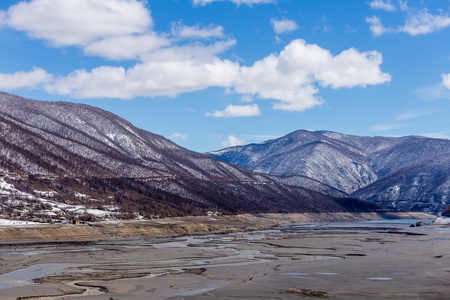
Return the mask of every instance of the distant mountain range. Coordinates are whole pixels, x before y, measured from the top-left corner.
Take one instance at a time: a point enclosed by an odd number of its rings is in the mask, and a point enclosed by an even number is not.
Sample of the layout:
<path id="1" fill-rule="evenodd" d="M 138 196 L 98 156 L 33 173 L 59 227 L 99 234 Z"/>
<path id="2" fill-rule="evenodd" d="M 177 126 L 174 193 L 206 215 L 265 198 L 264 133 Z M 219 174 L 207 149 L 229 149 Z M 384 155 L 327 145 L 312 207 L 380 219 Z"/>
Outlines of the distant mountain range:
<path id="1" fill-rule="evenodd" d="M 229 148 L 209 153 L 213 157 L 223 161 L 241 166 L 258 173 L 280 176 L 305 176 L 358 198 L 400 209 L 436 213 L 442 212 L 450 203 L 450 140 L 413 136 L 397 138 L 383 137 L 360 137 L 325 131 L 312 132 L 304 130 L 300 130 L 277 139 L 271 140 L 261 143 Z"/>
<path id="2" fill-rule="evenodd" d="M 363 155 L 355 156 L 354 161 L 360 161 L 361 175 L 349 184 L 344 180 L 336 180 L 349 186 L 345 189 L 330 187 L 331 183 L 310 175 L 313 179 L 299 176 L 283 177 L 261 174 L 259 167 L 254 171 L 218 160 L 207 155 L 189 151 L 160 136 L 137 128 L 127 121 L 109 112 L 86 105 L 63 102 L 51 102 L 31 100 L 10 94 L 0 92 L 0 203 L 1 213 L 23 218 L 34 216 L 57 218 L 73 217 L 74 211 L 94 209 L 98 212 L 112 207 L 122 213 L 147 216 L 158 215 L 166 216 L 173 215 L 204 214 L 209 211 L 223 213 L 298 212 L 346 212 L 383 210 L 379 206 L 368 201 L 360 200 L 347 194 L 354 185 L 361 187 L 373 182 L 377 177 L 364 163 Z M 56 204 L 63 202 L 66 206 Z"/>

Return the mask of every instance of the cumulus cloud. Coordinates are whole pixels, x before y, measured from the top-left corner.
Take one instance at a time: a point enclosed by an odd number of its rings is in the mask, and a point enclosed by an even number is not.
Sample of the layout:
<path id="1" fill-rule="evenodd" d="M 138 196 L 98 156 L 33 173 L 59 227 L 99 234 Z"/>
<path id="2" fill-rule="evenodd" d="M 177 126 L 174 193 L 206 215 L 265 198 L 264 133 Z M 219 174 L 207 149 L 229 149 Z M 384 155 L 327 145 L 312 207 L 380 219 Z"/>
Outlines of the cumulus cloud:
<path id="1" fill-rule="evenodd" d="M 408 14 L 405 20 L 405 25 L 394 27 L 387 27 L 383 26 L 380 19 L 376 16 L 370 17 L 366 17 L 366 21 L 370 26 L 370 30 L 374 36 L 379 36 L 386 33 L 406 33 L 413 36 L 428 34 L 438 31 L 450 26 L 450 17 L 441 11 L 440 14 L 436 15 L 431 14 L 427 9 L 419 10 L 415 10 L 405 7 L 405 10 Z"/>
<path id="2" fill-rule="evenodd" d="M 55 0 L 33 0 L 29 2 L 22 2 L 12 6 L 6 11 L 0 11 L 0 20 L 4 19 L 4 24 L 17 30 L 26 32 L 31 38 L 43 39 L 50 42 L 54 46 L 80 46 L 86 55 L 96 56 L 113 60 L 137 60 L 141 61 L 156 60 L 184 60 L 194 58 L 212 60 L 217 53 L 221 53 L 235 45 L 236 41 L 226 37 L 222 26 L 214 25 L 201 26 L 203 25 L 188 26 L 178 23 L 174 23 L 171 34 L 159 34 L 153 31 L 153 21 L 151 17 L 151 12 L 145 5 L 143 1 L 131 0 L 67 0 L 63 1 Z M 180 40 L 189 39 L 193 43 L 185 43 L 181 46 L 176 45 Z M 206 39 L 210 42 L 205 44 L 197 41 Z"/>
<path id="3" fill-rule="evenodd" d="M 360 52 L 352 47 L 335 56 L 325 49 L 313 44 L 308 44 L 303 40 L 294 40 L 285 47 L 283 51 L 269 55 L 250 66 L 242 66 L 237 62 L 219 58 L 219 54 L 223 54 L 236 44 L 236 40 L 227 37 L 222 26 L 212 25 L 187 26 L 180 23 L 175 24 L 170 34 L 159 34 L 152 30 L 153 23 L 150 12 L 142 1 L 132 0 L 30 0 L 12 6 L 0 16 L 9 27 L 24 31 L 31 37 L 48 40 L 52 46 L 79 46 L 86 54 L 113 60 L 138 60 L 132 67 L 102 65 L 90 70 L 78 69 L 65 76 L 53 77 L 40 68 L 28 73 L 5 74 L 4 85 L 11 87 L 36 87 L 41 84 L 47 92 L 78 98 L 111 98 L 130 99 L 134 97 L 174 96 L 211 87 L 220 87 L 254 98 L 275 100 L 274 109 L 301 111 L 323 103 L 319 94 L 319 87 L 348 88 L 386 83 L 390 81 L 390 75 L 382 72 L 379 67 L 382 62 L 382 55 L 375 51 Z M 209 114 L 219 117 L 248 116 L 260 114 L 258 106 L 254 105 L 230 106 L 223 111 L 214 112 Z M 246 4 L 267 3 L 272 1 L 236 1 L 235 4 Z M 289 26 L 280 22 L 278 32 L 285 32 Z M 196 4 L 208 3 L 196 0 Z"/>
<path id="4" fill-rule="evenodd" d="M 113 60 L 138 59 L 142 59 L 142 56 L 155 51 L 165 46 L 169 46 L 171 43 L 167 38 L 159 36 L 153 33 L 146 33 L 148 34 L 136 35 L 128 35 L 108 37 L 98 41 L 93 42 L 85 46 L 84 51 L 86 55 L 98 56 Z"/>
<path id="5" fill-rule="evenodd" d="M 244 117 L 259 116 L 261 113 L 257 104 L 253 104 L 251 105 L 231 105 L 227 106 L 225 110 L 221 111 L 216 111 L 211 113 L 207 113 L 206 116 L 212 116 L 218 118 Z"/>
<path id="6" fill-rule="evenodd" d="M 243 4 L 245 4 L 251 6 L 254 4 L 262 4 L 273 3 L 277 0 L 192 0 L 193 4 L 196 5 L 204 6 L 210 4 L 214 2 L 223 1 L 229 1 L 239 6 Z"/>
<path id="7" fill-rule="evenodd" d="M 286 33 L 293 31 L 299 28 L 295 21 L 286 19 L 281 20 L 277 20 L 272 18 L 271 21 L 272 27 L 275 33 L 279 34 Z"/>
<path id="8" fill-rule="evenodd" d="M 448 89 L 450 89 L 450 73 L 446 74 L 443 74 L 441 75 L 442 79 L 442 84 Z"/>
<path id="9" fill-rule="evenodd" d="M 314 44 L 308 44 L 303 40 L 298 39 L 291 42 L 277 55 L 273 54 L 257 62 L 251 67 L 242 66 L 240 70 L 240 77 L 233 88 L 239 93 L 256 95 L 260 98 L 280 100 L 272 108 L 295 111 L 301 111 L 323 103 L 322 99 L 316 95 L 319 91 L 317 85 L 324 87 L 330 87 L 335 89 L 344 87 L 349 88 L 360 86 L 374 85 L 389 82 L 392 76 L 383 72 L 378 68 L 382 62 L 382 55 L 375 51 L 360 52 L 353 48 L 344 51 L 334 57 L 329 51 Z"/>
<path id="10" fill-rule="evenodd" d="M 369 3 L 369 4 L 372 9 L 378 9 L 392 12 L 395 11 L 396 11 L 396 7 L 391 3 L 391 0 L 384 1 L 382 0 L 374 0 Z"/>
<path id="11" fill-rule="evenodd" d="M 34 67 L 32 71 L 26 72 L 21 71 L 10 74 L 4 74 L 0 73 L 0 89 L 5 90 L 11 90 L 23 88 L 35 88 L 39 85 L 48 82 L 52 80 L 53 76 L 46 71 L 42 69 Z"/>
<path id="12" fill-rule="evenodd" d="M 382 62 L 382 54 L 376 51 L 370 51 L 360 52 L 353 48 L 351 48 L 342 52 L 338 55 L 329 59 L 326 67 L 319 69 L 316 73 L 315 78 L 324 86 L 330 86 L 333 88 L 338 88 L 342 87 L 351 88 L 357 86 L 365 87 L 368 85 L 375 85 L 385 83 L 391 81 L 391 77 L 388 73 L 383 73 L 379 68 Z"/>
<path id="13" fill-rule="evenodd" d="M 135 65 L 127 68 L 120 66 L 101 66 L 88 70 L 76 70 L 65 76 L 60 76 L 51 82 L 46 82 L 45 89 L 51 93 L 80 98 L 117 98 L 128 99 L 138 96 L 175 96 L 180 93 L 199 90 L 212 86 L 228 88 L 237 77 L 239 65 L 230 61 L 217 58 L 217 54 L 222 53 L 235 45 L 237 41 L 225 37 L 223 27 L 214 25 L 204 26 L 197 25 L 192 27 L 179 24 L 174 31 L 172 37 L 168 34 L 158 34 L 152 30 L 152 22 L 150 12 L 142 1 L 130 0 L 69 0 L 65 1 L 53 0 L 34 0 L 11 6 L 4 14 L 7 26 L 19 30 L 25 31 L 30 37 L 48 40 L 54 46 L 64 46 L 73 45 L 81 47 L 85 54 L 119 61 L 124 60 L 138 60 Z M 189 39 L 193 41 L 176 44 L 181 39 Z M 198 40 L 208 39 L 207 43 Z"/>
<path id="14" fill-rule="evenodd" d="M 335 56 L 325 49 L 313 44 L 308 44 L 303 40 L 293 40 L 279 55 L 273 54 L 256 62 L 251 66 L 241 66 L 236 62 L 221 60 L 213 55 L 207 60 L 191 57 L 186 49 L 173 49 L 154 54 L 152 60 L 137 64 L 130 68 L 102 66 L 89 71 L 77 70 L 65 77 L 58 78 L 52 83 L 46 85 L 47 92 L 81 98 L 117 98 L 128 99 L 139 96 L 175 96 L 181 93 L 199 90 L 214 86 L 227 88 L 248 96 L 256 96 L 262 99 L 279 100 L 272 108 L 293 111 L 302 111 L 324 102 L 318 95 L 319 87 L 344 88 L 362 87 L 390 82 L 391 76 L 382 72 L 379 67 L 382 62 L 382 55 L 375 51 L 360 52 L 352 47 Z M 240 114 L 257 114 L 257 106 L 231 106 L 223 111 L 209 113 L 214 116 L 227 117 Z"/>
<path id="15" fill-rule="evenodd" d="M 5 23 L 14 29 L 24 31 L 32 38 L 49 40 L 54 46 L 85 45 L 101 38 L 142 33 L 146 32 L 153 23 L 149 13 L 142 2 L 134 0 L 111 0 L 107 1 L 99 0 L 33 0 L 29 2 L 21 2 L 10 7 L 6 12 Z"/>
<path id="16" fill-rule="evenodd" d="M 232 147 L 240 145 L 243 145 L 245 142 L 245 140 L 239 138 L 233 135 L 229 135 L 231 136 L 228 136 L 228 140 L 222 142 L 221 145 L 225 147 Z"/>
<path id="17" fill-rule="evenodd" d="M 186 141 L 188 137 L 186 134 L 178 133 L 174 133 L 168 137 L 175 140 L 181 140 Z"/>
<path id="18" fill-rule="evenodd" d="M 195 60 L 179 61 L 154 61 L 138 64 L 128 69 L 122 67 L 102 66 L 89 71 L 83 70 L 77 70 L 65 77 L 58 78 L 53 82 L 46 85 L 46 90 L 51 93 L 81 98 L 114 98 L 129 99 L 140 96 L 154 97 L 159 96 L 175 96 L 181 93 L 205 89 L 212 86 L 229 87 L 238 73 L 238 65 L 230 61 L 217 59 L 210 63 L 199 63 Z"/>

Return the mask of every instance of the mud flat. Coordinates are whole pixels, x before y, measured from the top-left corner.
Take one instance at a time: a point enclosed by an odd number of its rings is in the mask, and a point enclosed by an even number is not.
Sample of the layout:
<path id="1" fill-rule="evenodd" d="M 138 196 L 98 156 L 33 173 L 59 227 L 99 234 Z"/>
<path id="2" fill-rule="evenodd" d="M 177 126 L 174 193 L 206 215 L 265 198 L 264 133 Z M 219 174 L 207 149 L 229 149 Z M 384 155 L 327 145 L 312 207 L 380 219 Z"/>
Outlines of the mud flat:
<path id="1" fill-rule="evenodd" d="M 33 243 L 2 243 L 0 249 L 0 299 L 207 299 L 301 299 L 305 298 L 366 299 L 448 299 L 450 294 L 450 227 L 446 225 L 429 225 L 410 228 L 410 220 L 372 221 L 303 222 L 296 224 L 288 224 L 267 230 L 208 234 L 152 238 L 142 237 L 93 240 L 88 242 L 68 241 Z M 184 220 L 179 220 L 179 225 L 183 225 Z"/>
<path id="2" fill-rule="evenodd" d="M 60 243 L 66 241 L 91 241 L 130 238 L 150 238 L 211 233 L 226 233 L 275 228 L 283 224 L 302 222 L 335 221 L 351 221 L 393 219 L 401 218 L 406 219 L 424 219 L 433 218 L 433 216 L 425 213 L 415 213 L 387 212 L 385 213 L 306 213 L 284 214 L 263 214 L 253 215 L 249 214 L 218 216 L 210 216 L 168 218 L 153 220 L 127 221 L 114 221 L 100 222 L 82 225 L 73 225 L 51 224 L 22 226 L 0 225 L 0 243 L 26 243 L 33 242 L 37 243 L 50 242 Z"/>

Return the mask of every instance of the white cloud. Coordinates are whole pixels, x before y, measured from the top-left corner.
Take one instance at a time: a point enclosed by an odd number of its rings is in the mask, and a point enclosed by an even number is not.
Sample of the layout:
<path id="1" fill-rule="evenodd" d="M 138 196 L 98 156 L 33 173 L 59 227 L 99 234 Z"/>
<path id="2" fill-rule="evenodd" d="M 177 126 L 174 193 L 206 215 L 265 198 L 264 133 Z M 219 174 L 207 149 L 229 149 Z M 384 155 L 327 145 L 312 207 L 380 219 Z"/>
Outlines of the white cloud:
<path id="1" fill-rule="evenodd" d="M 372 32 L 373 36 L 377 37 L 387 32 L 388 30 L 381 24 L 381 20 L 376 16 L 372 16 L 374 17 L 366 17 L 366 21 L 369 25 L 370 24 L 369 30 Z"/>
<path id="2" fill-rule="evenodd" d="M 280 34 L 290 32 L 295 30 L 299 28 L 295 21 L 286 19 L 280 20 L 276 20 L 272 18 L 271 21 L 272 26 L 275 33 Z"/>
<path id="3" fill-rule="evenodd" d="M 157 50 L 164 46 L 168 46 L 172 43 L 167 38 L 159 36 L 153 33 L 146 33 L 148 34 L 136 35 L 127 35 L 110 37 L 88 44 L 84 49 L 85 54 L 94 56 L 98 56 L 113 60 L 136 59 L 141 59 L 142 56 Z"/>
<path id="4" fill-rule="evenodd" d="M 395 27 L 386 27 L 382 25 L 381 21 L 378 17 L 374 16 L 370 18 L 366 16 L 366 21 L 370 26 L 370 30 L 376 37 L 386 33 L 406 33 L 413 36 L 428 34 L 438 31 L 450 26 L 450 18 L 448 15 L 441 12 L 439 15 L 434 15 L 430 13 L 425 9 L 421 10 L 415 10 L 407 9 L 408 15 L 405 20 L 405 24 L 401 26 Z"/>
<path id="5" fill-rule="evenodd" d="M 140 56 L 140 60 L 145 62 L 148 61 L 155 61 L 159 62 L 164 61 L 181 61 L 191 60 L 195 59 L 198 63 L 202 62 L 203 63 L 213 62 L 217 59 L 216 55 L 224 52 L 228 50 L 236 44 L 236 40 L 232 39 L 230 40 L 220 40 L 210 44 L 204 45 L 206 44 L 197 43 L 179 46 L 175 45 L 168 47 L 159 49 L 155 51 L 147 53 L 142 53 Z"/>
<path id="6" fill-rule="evenodd" d="M 400 0 L 399 3 L 400 8 L 402 11 L 406 11 L 408 9 L 407 0 L 402 1 Z"/>
<path id="7" fill-rule="evenodd" d="M 413 36 L 422 34 L 426 34 L 434 32 L 450 26 L 450 16 L 442 14 L 438 15 L 434 15 L 430 14 L 427 10 L 423 10 L 413 14 L 408 17 L 404 26 L 399 31 L 405 32 Z"/>
<path id="8" fill-rule="evenodd" d="M 172 29 L 172 34 L 177 37 L 187 39 L 193 39 L 191 38 L 199 39 L 220 38 L 224 36 L 224 27 L 215 25 L 211 25 L 204 27 L 198 25 L 194 26 L 189 26 L 183 25 L 179 22 L 173 24 Z"/>
<path id="9" fill-rule="evenodd" d="M 448 89 L 450 89 L 450 73 L 446 74 L 443 74 L 441 75 L 442 79 L 442 84 Z"/>
<path id="10" fill-rule="evenodd" d="M 88 70 L 76 70 L 65 76 L 59 76 L 52 82 L 47 82 L 44 86 L 47 92 L 79 98 L 117 98 L 128 99 L 139 96 L 175 96 L 181 93 L 204 89 L 213 86 L 229 88 L 238 76 L 239 64 L 219 59 L 216 55 L 229 49 L 237 43 L 234 39 L 219 39 L 225 38 L 222 27 L 214 25 L 204 26 L 177 26 L 175 38 L 167 34 L 158 34 L 152 30 L 152 19 L 144 1 L 128 0 L 69 0 L 65 1 L 49 0 L 33 0 L 12 6 L 5 12 L 7 25 L 13 28 L 27 32 L 31 37 L 46 39 L 54 46 L 73 45 L 81 46 L 85 54 L 116 60 L 139 60 L 137 64 L 128 68 L 120 66 L 101 66 Z M 180 37 L 193 39 L 194 41 L 177 45 Z M 194 39 L 216 39 L 207 43 L 199 42 Z"/>
<path id="11" fill-rule="evenodd" d="M 232 147 L 244 144 L 245 142 L 245 140 L 239 138 L 233 135 L 229 135 L 231 136 L 228 136 L 228 140 L 221 143 L 222 146 L 227 147 Z"/>
<path id="12" fill-rule="evenodd" d="M 54 46 L 85 45 L 96 40 L 108 37 L 144 33 L 153 25 L 149 10 L 146 9 L 143 2 L 134 0 L 111 0 L 107 1 L 99 0 L 33 0 L 29 2 L 21 2 L 10 7 L 6 13 L 6 24 L 14 29 L 24 31 L 32 38 L 49 40 Z"/>
<path id="13" fill-rule="evenodd" d="M 207 113 L 206 116 L 212 116 L 218 118 L 244 117 L 259 116 L 261 113 L 257 104 L 254 104 L 250 105 L 243 105 L 245 106 L 237 105 L 231 105 L 227 106 L 225 110 L 221 111 L 216 111 L 211 113 Z"/>
<path id="14" fill-rule="evenodd" d="M 186 134 L 178 133 L 174 133 L 168 137 L 171 139 L 180 140 L 186 141 L 188 137 Z"/>
<path id="15" fill-rule="evenodd" d="M 395 11 L 396 11 L 396 7 L 391 3 L 391 0 L 385 0 L 387 1 L 379 0 L 374 0 L 369 4 L 372 9 L 379 9 L 392 12 Z"/>
<path id="16" fill-rule="evenodd" d="M 34 67 L 32 71 L 26 72 L 21 71 L 10 74 L 4 74 L 0 73 L 0 89 L 5 90 L 13 90 L 23 88 L 35 88 L 39 85 L 51 81 L 53 77 L 46 71 L 42 69 Z"/>
<path id="17" fill-rule="evenodd" d="M 343 87 L 350 88 L 357 86 L 365 87 L 368 85 L 375 85 L 385 83 L 390 81 L 391 77 L 389 74 L 381 72 L 379 68 L 382 62 L 382 54 L 376 51 L 370 51 L 360 52 L 353 48 L 351 48 L 340 53 L 340 54 L 329 60 L 325 68 L 319 70 L 316 75 L 316 79 L 319 80 L 322 85 L 337 88 Z"/>
<path id="18" fill-rule="evenodd" d="M 295 111 L 301 111 L 323 103 L 322 99 L 316 95 L 319 91 L 316 85 L 335 88 L 374 85 L 389 82 L 391 78 L 389 74 L 381 72 L 379 67 L 382 62 L 381 54 L 375 51 L 360 52 L 352 48 L 344 51 L 335 57 L 329 51 L 314 44 L 308 44 L 303 40 L 293 40 L 279 55 L 273 54 L 257 62 L 251 67 L 241 67 L 239 80 L 233 86 L 238 93 L 256 95 L 260 98 L 280 100 L 280 104 L 276 102 L 272 108 Z"/>
<path id="19" fill-rule="evenodd" d="M 422 87 L 416 89 L 415 92 L 423 101 L 430 101 L 434 100 L 447 98 L 450 99 L 450 88 L 447 88 L 444 84 L 444 79 L 442 82 L 434 85 Z"/>
<path id="20" fill-rule="evenodd" d="M 175 96 L 181 93 L 205 89 L 212 86 L 225 87 L 231 86 L 238 73 L 239 66 L 235 63 L 225 60 L 217 59 L 210 63 L 199 63 L 195 60 L 179 61 L 155 61 L 138 64 L 126 70 L 122 67 L 102 66 L 89 71 L 83 70 L 74 71 L 66 77 L 57 78 L 54 82 L 46 85 L 46 90 L 50 93 L 72 96 L 78 98 L 115 98 L 128 99 L 141 96 L 153 97 L 158 96 Z"/>
<path id="21" fill-rule="evenodd" d="M 230 88 L 248 96 L 255 95 L 263 99 L 273 99 L 281 102 L 274 104 L 273 109 L 301 111 L 323 103 L 322 99 L 317 95 L 319 91 L 317 85 L 334 88 L 362 86 L 380 84 L 390 81 L 390 75 L 382 72 L 379 67 L 382 62 L 381 54 L 375 51 L 360 52 L 352 48 L 334 56 L 327 50 L 315 45 L 311 45 L 302 40 L 294 40 L 278 55 L 273 54 L 257 62 L 249 68 L 226 60 L 220 60 L 213 55 L 232 45 L 235 41 L 218 42 L 209 47 L 203 46 L 199 49 L 186 47 L 171 47 L 153 52 L 151 56 L 153 60 L 138 64 L 131 68 L 101 66 L 90 71 L 78 70 L 66 77 L 58 78 L 55 83 L 47 85 L 47 90 L 52 93 L 62 94 L 80 98 L 107 97 L 128 99 L 139 96 L 175 96 L 181 93 L 204 89 L 211 86 Z M 252 114 L 256 114 L 255 106 L 230 106 L 224 111 L 215 112 L 216 116 L 229 117 L 237 114 L 245 108 L 253 107 Z M 193 56 L 205 51 L 199 58 Z M 210 57 L 203 62 L 202 58 Z"/>
<path id="22" fill-rule="evenodd" d="M 243 95 L 240 100 L 242 102 L 247 102 L 247 103 L 255 101 L 254 100 L 254 98 L 250 95 Z"/>
<path id="23" fill-rule="evenodd" d="M 429 115 L 435 112 L 431 110 L 426 110 L 420 109 L 422 110 L 417 109 L 413 109 L 402 113 L 397 116 L 394 120 L 397 121 L 401 121 L 413 119 L 428 115 Z"/>
<path id="24" fill-rule="evenodd" d="M 251 6 L 254 4 L 262 4 L 273 3 L 277 0 L 192 0 L 193 4 L 195 5 L 199 5 L 204 6 L 210 4 L 214 2 L 223 1 L 229 1 L 239 6 L 243 4 L 245 4 Z"/>
<path id="25" fill-rule="evenodd" d="M 115 98 L 128 99 L 139 97 L 175 96 L 179 94 L 214 87 L 221 87 L 251 97 L 276 100 L 272 108 L 293 111 L 301 111 L 323 103 L 318 87 L 347 88 L 379 84 L 390 81 L 390 75 L 382 72 L 379 67 L 382 62 L 381 54 L 375 51 L 360 52 L 352 48 L 334 56 L 327 50 L 315 45 L 307 44 L 302 40 L 294 40 L 278 54 L 272 54 L 256 62 L 251 66 L 241 66 L 236 62 L 218 58 L 218 54 L 224 53 L 236 44 L 236 40 L 227 37 L 222 27 L 217 25 L 195 26 L 174 25 L 172 35 L 153 32 L 151 15 L 144 2 L 133 0 L 33 0 L 12 6 L 4 13 L 7 26 L 27 32 L 31 37 L 45 39 L 55 46 L 74 45 L 81 46 L 85 54 L 116 60 L 139 60 L 133 67 L 103 65 L 89 70 L 76 70 L 65 76 L 60 76 L 51 81 L 41 70 L 32 74 L 42 76 L 35 84 L 27 82 L 27 86 L 34 87 L 43 82 L 46 92 L 78 98 Z M 244 106 L 229 106 L 224 111 L 214 112 L 218 115 L 229 116 L 242 114 L 255 115 L 260 112 L 256 104 Z M 237 4 L 267 3 L 272 1 L 233 1 Z M 288 30 L 286 25 L 280 26 L 279 31 Z M 197 0 L 196 4 L 211 3 Z M 19 73 L 23 77 L 32 75 Z"/>
<path id="26" fill-rule="evenodd" d="M 115 60 L 164 61 L 189 60 L 194 58 L 203 62 L 214 60 L 216 55 L 227 50 L 236 44 L 236 40 L 226 37 L 223 27 L 215 25 L 201 26 L 203 25 L 185 26 L 180 23 L 174 24 L 171 34 L 160 34 L 153 31 L 153 21 L 144 1 L 132 0 L 67 0 L 63 1 L 55 0 L 33 0 L 29 2 L 22 2 L 12 6 L 6 11 L 0 11 L 0 23 L 3 18 L 5 25 L 20 31 L 25 31 L 30 37 L 47 40 L 53 46 L 80 46 L 86 55 L 97 56 L 108 59 Z M 180 45 L 179 41 L 187 39 L 191 40 Z M 208 39 L 208 43 L 197 41 Z"/>

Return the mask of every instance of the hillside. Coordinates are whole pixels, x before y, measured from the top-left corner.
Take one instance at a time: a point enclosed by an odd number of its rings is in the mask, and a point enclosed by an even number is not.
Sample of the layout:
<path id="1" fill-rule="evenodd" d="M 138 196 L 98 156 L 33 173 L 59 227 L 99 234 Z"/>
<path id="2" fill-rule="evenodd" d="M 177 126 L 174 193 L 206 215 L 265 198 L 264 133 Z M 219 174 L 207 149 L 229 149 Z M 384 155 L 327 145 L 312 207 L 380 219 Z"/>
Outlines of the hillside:
<path id="1" fill-rule="evenodd" d="M 111 113 L 91 106 L 64 102 L 36 101 L 5 93 L 0 93 L 0 189 L 2 214 L 17 218 L 44 219 L 72 218 L 81 216 L 85 219 L 104 218 L 108 217 L 125 218 L 160 216 L 202 215 L 209 211 L 220 214 L 276 212 L 341 212 L 372 211 L 381 208 L 369 202 L 359 200 L 344 193 L 327 192 L 329 188 L 320 183 L 304 184 L 298 180 L 293 183 L 279 181 L 274 177 L 255 173 L 243 168 L 182 148 L 161 136 L 136 128 L 129 122 Z"/>
<path id="2" fill-rule="evenodd" d="M 450 140 L 426 138 L 414 136 L 398 138 L 378 137 L 360 137 L 325 131 L 313 132 L 300 130 L 277 139 L 258 144 L 253 144 L 229 148 L 209 153 L 212 157 L 247 168 L 261 174 L 268 174 L 280 176 L 305 176 L 359 198 L 364 199 L 405 210 L 439 213 L 450 203 Z"/>

